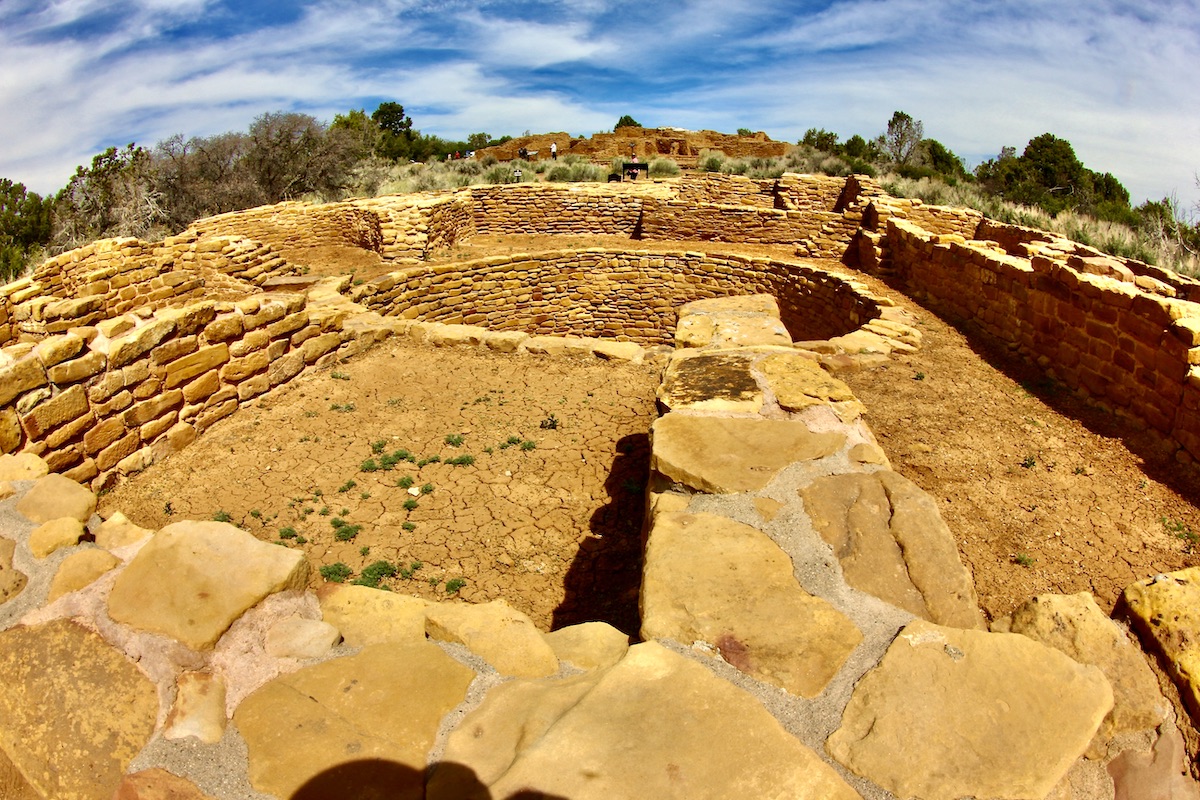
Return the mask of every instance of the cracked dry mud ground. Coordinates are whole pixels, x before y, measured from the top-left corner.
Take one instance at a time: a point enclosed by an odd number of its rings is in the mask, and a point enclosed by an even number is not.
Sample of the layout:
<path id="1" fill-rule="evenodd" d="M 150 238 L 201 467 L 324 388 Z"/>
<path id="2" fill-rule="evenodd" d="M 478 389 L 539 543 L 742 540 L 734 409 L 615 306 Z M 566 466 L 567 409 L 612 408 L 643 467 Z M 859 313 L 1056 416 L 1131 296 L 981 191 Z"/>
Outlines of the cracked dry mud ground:
<path id="1" fill-rule="evenodd" d="M 445 600 L 449 581 L 465 581 L 457 595 L 479 603 L 503 597 L 546 629 L 599 618 L 629 633 L 637 632 L 643 507 L 658 368 L 558 358 L 493 354 L 386 343 L 365 355 L 303 378 L 276 395 L 215 425 L 191 446 L 102 497 L 102 515 L 119 509 L 139 525 L 157 529 L 176 519 L 211 519 L 220 512 L 263 540 L 280 541 L 280 530 L 295 530 L 285 546 L 304 548 L 314 566 L 343 562 L 358 576 L 366 566 L 383 559 L 413 572 L 383 581 L 398 592 Z M 338 541 L 334 526 L 338 520 L 361 528 L 351 540 Z M 383 469 L 381 461 L 401 451 L 412 456 Z M 475 463 L 454 465 L 448 461 L 470 455 Z"/>
<path id="2" fill-rule="evenodd" d="M 657 375 L 655 368 L 384 345 L 380 349 L 310 377 L 261 404 L 218 423 L 189 448 L 118 486 L 99 500 L 104 516 L 119 509 L 143 527 L 158 528 L 175 519 L 209 519 L 219 510 L 264 539 L 277 541 L 280 528 L 294 527 L 315 566 L 343 561 L 357 572 L 377 560 L 423 564 L 413 577 L 383 581 L 400 592 L 444 599 L 446 579 L 466 579 L 459 596 L 477 603 L 503 596 L 546 629 L 597 618 L 636 634 L 644 486 Z M 968 338 L 897 291 L 857 272 L 853 277 L 917 314 L 925 343 L 919 354 L 893 357 L 885 367 L 842 375 L 866 405 L 868 421 L 896 468 L 937 498 L 989 617 L 1004 615 L 1036 593 L 1091 591 L 1110 610 L 1124 586 L 1147 576 L 1199 564 L 1200 482 L 1128 423 L 1093 409 L 1007 353 Z M 607 247 L 733 252 L 792 259 L 791 248 L 695 242 L 634 242 L 612 236 L 478 236 L 438 258 L 443 261 L 549 249 Z M 375 255 L 344 248 L 290 253 L 316 273 L 370 276 L 386 270 Z M 420 456 L 474 454 L 472 467 L 397 465 L 393 471 L 362 473 L 360 467 L 380 440 Z M 330 522 L 336 517 L 364 526 L 352 542 L 336 542 Z M 435 491 L 413 499 L 395 481 L 406 473 Z M 498 448 L 510 435 L 536 441 L 535 449 Z M 556 431 L 538 427 L 552 413 L 562 423 Z M 463 433 L 462 447 L 445 445 L 446 434 Z M 838 263 L 822 262 L 818 266 L 845 273 Z M 406 499 L 418 500 L 411 513 L 401 506 Z M 351 402 L 354 412 L 331 410 Z"/>

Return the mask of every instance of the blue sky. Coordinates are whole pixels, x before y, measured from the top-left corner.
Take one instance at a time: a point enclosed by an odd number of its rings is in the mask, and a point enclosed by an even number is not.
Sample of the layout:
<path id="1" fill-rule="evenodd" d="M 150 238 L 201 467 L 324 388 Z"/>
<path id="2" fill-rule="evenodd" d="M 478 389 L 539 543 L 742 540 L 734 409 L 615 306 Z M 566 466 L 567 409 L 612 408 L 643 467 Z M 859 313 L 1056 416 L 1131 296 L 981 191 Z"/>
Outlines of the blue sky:
<path id="1" fill-rule="evenodd" d="M 1138 202 L 1175 193 L 1186 207 L 1200 201 L 1200 5 L 1193 0 L 1143 0 L 1138 3 L 1044 0 L 574 0 L 570 2 L 358 0 L 0 0 L 0 174 L 45 194 L 56 190 L 103 148 L 133 141 L 148 147 L 178 132 L 190 137 L 246 129 L 255 116 L 269 111 L 298 110 L 327 121 L 350 108 L 372 109 L 383 100 L 401 101 L 420 131 L 456 139 L 481 130 L 493 135 L 564 131 L 579 136 L 609 129 L 626 112 L 645 125 L 733 131 L 744 126 L 793 143 L 811 126 L 869 138 L 882 132 L 895 109 L 923 121 L 925 132 L 973 164 L 1048 131 L 1070 141 L 1087 167 L 1116 175 Z"/>

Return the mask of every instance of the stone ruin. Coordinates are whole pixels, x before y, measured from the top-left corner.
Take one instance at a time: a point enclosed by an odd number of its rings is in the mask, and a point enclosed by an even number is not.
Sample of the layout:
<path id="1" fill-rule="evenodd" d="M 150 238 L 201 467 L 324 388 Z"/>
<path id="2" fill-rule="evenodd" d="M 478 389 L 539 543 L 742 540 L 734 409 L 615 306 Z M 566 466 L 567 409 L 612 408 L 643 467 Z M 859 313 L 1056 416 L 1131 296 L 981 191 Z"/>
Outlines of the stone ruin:
<path id="1" fill-rule="evenodd" d="M 1128 587 L 1113 620 L 1088 595 L 1035 597 L 989 628 L 934 500 L 892 469 L 839 373 L 921 348 L 921 335 L 904 312 L 827 260 L 886 278 L 948 318 L 971 319 L 1077 391 L 1156 431 L 1184 463 L 1200 455 L 1200 283 L 1036 231 L 998 224 L 975 213 L 892 198 L 867 179 L 787 175 L 776 181 L 693 175 L 671 184 L 493 187 L 312 206 L 292 203 L 212 217 L 165 241 L 105 240 L 48 260 L 28 278 L 0 288 L 0 600 L 0 794 L 14 798 L 614 797 L 999 798 L 1198 797 L 1187 767 L 1200 705 L 1194 666 L 1198 571 L 1156 576 Z M 592 622 L 546 633 L 506 603 L 431 602 L 362 586 L 333 584 L 305 592 L 310 567 L 301 551 L 270 545 L 227 523 L 182 521 L 154 531 L 95 514 L 96 493 L 187 446 L 219 420 L 296 380 L 394 337 L 432 347 L 468 347 L 547 358 L 659 359 L 663 365 L 646 508 L 640 632 Z M 624 233 L 628 249 L 555 250 L 433 265 L 427 259 L 477 234 Z M 370 249 L 393 268 L 372 281 L 304 275 L 280 253 L 304 243 Z M 722 243 L 790 244 L 795 260 L 724 253 Z M 705 252 L 637 250 L 638 240 L 708 240 Z"/>
<path id="2" fill-rule="evenodd" d="M 557 144 L 559 156 L 574 154 L 594 162 L 605 163 L 619 157 L 628 159 L 634 155 L 647 162 L 658 157 L 670 158 L 681 166 L 694 167 L 703 151 L 718 151 L 731 158 L 774 158 L 784 156 L 791 147 L 790 143 L 774 141 L 761 132 L 747 136 L 728 134 L 705 130 L 693 131 L 676 128 L 645 128 L 629 126 L 618 128 L 613 133 L 601 132 L 588 137 L 576 137 L 564 132 L 539 134 L 514 138 L 502 144 L 475 151 L 476 160 L 491 156 L 501 161 L 510 161 L 518 158 L 522 149 L 532 161 L 544 161 L 552 158 L 550 145 Z"/>

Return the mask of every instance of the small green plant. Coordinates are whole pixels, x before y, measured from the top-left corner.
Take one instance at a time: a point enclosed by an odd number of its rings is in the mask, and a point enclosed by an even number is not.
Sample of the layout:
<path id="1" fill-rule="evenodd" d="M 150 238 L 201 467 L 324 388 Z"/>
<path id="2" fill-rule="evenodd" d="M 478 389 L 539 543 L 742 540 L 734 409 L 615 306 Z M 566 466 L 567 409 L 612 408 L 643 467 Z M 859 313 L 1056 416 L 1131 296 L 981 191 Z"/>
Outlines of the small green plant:
<path id="1" fill-rule="evenodd" d="M 335 518 L 330 522 L 334 529 L 334 536 L 337 541 L 349 541 L 353 540 L 361 530 L 362 526 L 351 524 L 340 518 Z"/>
<path id="2" fill-rule="evenodd" d="M 257 509 L 252 509 L 249 513 L 252 518 L 257 519 L 261 519 L 262 515 L 261 510 Z"/>
<path id="3" fill-rule="evenodd" d="M 464 441 L 463 435 L 459 434 L 449 434 L 444 439 L 444 443 L 451 446 L 457 447 L 462 445 Z"/>
<path id="4" fill-rule="evenodd" d="M 462 455 L 455 457 L 446 460 L 446 464 L 454 466 L 468 466 L 475 463 L 475 458 L 469 454 L 462 454 Z"/>
<path id="5" fill-rule="evenodd" d="M 361 557 L 362 556 L 364 557 L 370 554 L 370 547 L 368 546 L 361 547 L 359 552 Z"/>
<path id="6" fill-rule="evenodd" d="M 374 588 L 378 588 L 381 581 L 385 578 L 395 577 L 399 571 L 396 566 L 386 561 L 381 560 L 373 563 L 363 569 L 359 578 L 352 582 L 354 584 L 368 586 Z"/>
<path id="7" fill-rule="evenodd" d="M 214 514 L 213 519 L 214 521 L 227 523 L 231 522 L 232 518 L 230 514 L 223 510 L 219 510 Z"/>
<path id="8" fill-rule="evenodd" d="M 323 506 L 318 513 L 322 516 L 329 516 L 332 510 L 327 506 Z"/>
<path id="9" fill-rule="evenodd" d="M 337 380 L 349 381 L 352 378 L 347 374 L 343 373 L 339 371 L 334 371 L 330 373 L 330 378 Z"/>
<path id="10" fill-rule="evenodd" d="M 369 491 L 365 491 L 360 494 L 360 499 L 365 500 L 369 499 L 371 495 Z"/>
<path id="11" fill-rule="evenodd" d="M 372 443 L 371 447 L 373 454 L 379 455 L 383 453 L 385 449 L 387 444 L 386 440 L 378 440 Z"/>
<path id="12" fill-rule="evenodd" d="M 414 480 L 412 476 L 404 475 L 397 480 L 396 484 L 398 487 L 406 489 L 410 487 L 414 484 Z"/>
<path id="13" fill-rule="evenodd" d="M 163 513 L 168 517 L 173 515 L 174 511 L 171 501 L 169 501 L 164 504 Z"/>
<path id="14" fill-rule="evenodd" d="M 1082 475 L 1086 474 L 1086 470 L 1083 466 L 1078 466 L 1073 469 L 1073 474 L 1078 475 Z"/>
<path id="15" fill-rule="evenodd" d="M 323 578 L 328 581 L 338 583 L 342 583 L 354 573 L 349 566 L 342 562 L 336 562 L 336 563 L 320 567 L 320 573 Z"/>
<path id="16" fill-rule="evenodd" d="M 360 464 L 360 471 L 368 473 L 378 471 L 383 467 L 374 459 L 367 459 Z"/>
<path id="17" fill-rule="evenodd" d="M 300 535 L 295 540 L 297 543 L 302 545 L 308 543 L 309 540 L 304 536 Z"/>
<path id="18" fill-rule="evenodd" d="M 337 493 L 346 493 L 357 486 L 357 484 L 352 478 L 345 483 L 337 489 Z"/>
<path id="19" fill-rule="evenodd" d="M 523 451 L 530 451 L 536 448 L 536 443 L 531 440 L 526 440 L 520 443 L 520 449 Z"/>
<path id="20" fill-rule="evenodd" d="M 402 525 L 403 530 L 410 532 L 416 530 L 416 525 L 410 521 L 405 521 Z"/>
<path id="21" fill-rule="evenodd" d="M 1169 519 L 1161 516 L 1160 521 L 1168 532 L 1175 537 L 1185 542 L 1185 552 L 1190 553 L 1195 545 L 1200 542 L 1200 537 L 1187 525 L 1183 522 Z"/>
<path id="22" fill-rule="evenodd" d="M 559 421 L 554 414 L 550 414 L 547 418 L 543 419 L 539 424 L 540 429 L 547 430 L 553 430 L 559 428 Z"/>
<path id="23" fill-rule="evenodd" d="M 1028 455 L 1021 461 L 1021 466 L 1026 469 L 1032 469 L 1036 464 L 1036 458 L 1032 455 Z"/>
<path id="24" fill-rule="evenodd" d="M 401 567 L 399 570 L 400 577 L 407 580 L 412 579 L 415 573 L 422 568 L 423 564 L 419 561 L 413 561 L 408 568 Z"/>
<path id="25" fill-rule="evenodd" d="M 422 485 L 420 490 L 422 494 L 430 494 L 434 491 L 434 487 L 432 483 L 427 483 Z"/>
<path id="26" fill-rule="evenodd" d="M 483 453 L 490 455 L 494 452 L 492 447 L 488 446 L 483 449 Z"/>
<path id="27" fill-rule="evenodd" d="M 1034 558 L 1024 553 L 1018 553 L 1013 556 L 1013 562 L 1023 567 L 1029 567 L 1033 565 L 1035 561 Z"/>
<path id="28" fill-rule="evenodd" d="M 415 510 L 418 506 L 418 501 L 414 498 L 410 498 L 404 501 L 403 506 L 407 511 Z"/>
<path id="29" fill-rule="evenodd" d="M 467 583 L 465 579 L 459 578 L 452 578 L 446 582 L 445 589 L 446 594 L 450 595 L 455 594 L 461 590 Z"/>
<path id="30" fill-rule="evenodd" d="M 346 403 L 344 404 L 332 404 L 329 409 L 336 412 L 346 413 L 353 412 L 357 409 L 354 403 Z"/>
<path id="31" fill-rule="evenodd" d="M 279 529 L 279 539 L 296 539 L 298 535 L 297 531 L 290 526 Z"/>
<path id="32" fill-rule="evenodd" d="M 914 376 L 913 379 L 917 381 L 923 381 L 925 378 L 925 372 L 917 371 Z"/>
<path id="33" fill-rule="evenodd" d="M 309 418 L 315 418 L 319 416 L 319 412 L 311 410 L 304 412 L 304 417 Z"/>

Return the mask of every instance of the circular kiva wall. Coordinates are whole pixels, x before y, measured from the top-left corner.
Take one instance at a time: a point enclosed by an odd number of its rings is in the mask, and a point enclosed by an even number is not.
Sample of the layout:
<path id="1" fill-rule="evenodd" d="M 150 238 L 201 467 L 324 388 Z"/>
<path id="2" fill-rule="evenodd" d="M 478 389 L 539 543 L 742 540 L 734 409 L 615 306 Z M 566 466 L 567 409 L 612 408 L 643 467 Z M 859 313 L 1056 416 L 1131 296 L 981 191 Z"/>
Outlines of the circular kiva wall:
<path id="1" fill-rule="evenodd" d="M 782 321 L 795 341 L 828 339 L 851 332 L 881 315 L 877 301 L 859 286 L 843 278 L 806 265 L 775 260 L 727 254 L 669 253 L 591 249 L 583 251 L 556 251 L 485 259 L 435 266 L 420 266 L 393 272 L 355 288 L 353 299 L 380 314 L 440 323 L 477 325 L 498 331 L 520 331 L 536 335 L 565 335 L 609 338 L 649 346 L 672 343 L 678 307 L 698 299 L 747 294 L 771 294 L 779 303 Z"/>

